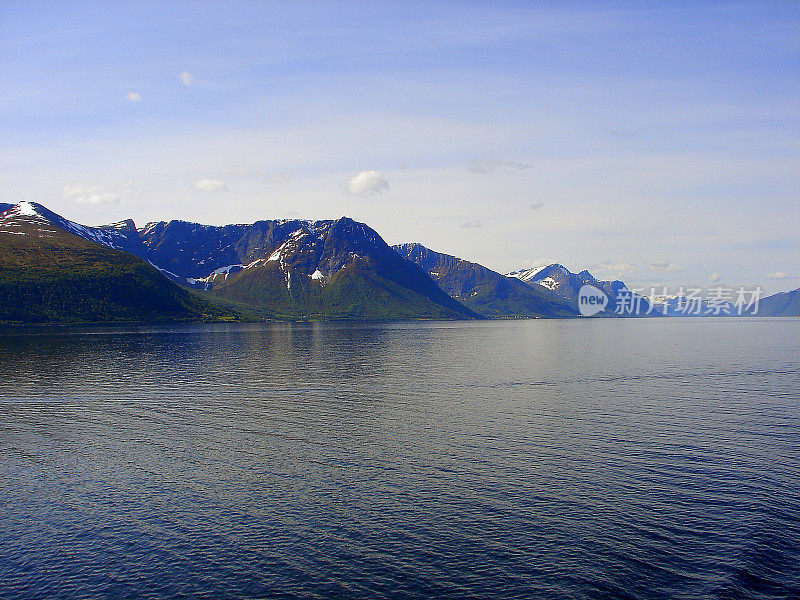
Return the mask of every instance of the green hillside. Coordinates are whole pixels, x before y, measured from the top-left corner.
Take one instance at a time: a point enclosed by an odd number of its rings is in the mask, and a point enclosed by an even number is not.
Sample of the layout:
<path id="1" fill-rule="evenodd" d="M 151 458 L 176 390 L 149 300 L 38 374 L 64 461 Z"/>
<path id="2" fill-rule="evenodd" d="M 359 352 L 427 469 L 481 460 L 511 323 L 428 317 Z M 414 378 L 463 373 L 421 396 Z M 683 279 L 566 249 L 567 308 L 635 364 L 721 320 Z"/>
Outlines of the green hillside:
<path id="1" fill-rule="evenodd" d="M 452 319 L 465 318 L 463 313 L 435 303 L 426 297 L 381 276 L 376 272 L 369 258 L 361 258 L 340 269 L 335 275 L 323 284 L 310 278 L 300 270 L 289 270 L 288 274 L 280 269 L 277 262 L 268 262 L 260 266 L 243 270 L 231 276 L 223 283 L 214 287 L 210 292 L 212 296 L 248 305 L 260 311 L 265 317 L 296 319 L 421 319 Z"/>
<path id="2" fill-rule="evenodd" d="M 0 230 L 0 322 L 40 323 L 123 322 L 165 322 L 232 319 L 230 311 L 214 306 L 196 294 L 183 289 L 166 279 L 148 263 L 131 255 L 96 244 L 47 225 L 18 221 L 12 229 L 7 227 Z"/>

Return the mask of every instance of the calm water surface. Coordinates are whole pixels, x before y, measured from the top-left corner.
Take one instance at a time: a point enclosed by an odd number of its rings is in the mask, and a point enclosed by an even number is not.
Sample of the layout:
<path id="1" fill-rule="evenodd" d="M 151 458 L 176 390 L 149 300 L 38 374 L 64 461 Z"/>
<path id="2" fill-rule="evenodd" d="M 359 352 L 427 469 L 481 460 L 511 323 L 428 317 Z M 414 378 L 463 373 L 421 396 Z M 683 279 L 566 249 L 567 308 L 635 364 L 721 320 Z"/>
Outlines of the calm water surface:
<path id="1" fill-rule="evenodd" d="M 800 320 L 741 318 L 382 324 L 259 324 L 76 330 L 24 330 L 0 335 L 0 598 L 292 598 L 759 599 L 800 598 Z"/>

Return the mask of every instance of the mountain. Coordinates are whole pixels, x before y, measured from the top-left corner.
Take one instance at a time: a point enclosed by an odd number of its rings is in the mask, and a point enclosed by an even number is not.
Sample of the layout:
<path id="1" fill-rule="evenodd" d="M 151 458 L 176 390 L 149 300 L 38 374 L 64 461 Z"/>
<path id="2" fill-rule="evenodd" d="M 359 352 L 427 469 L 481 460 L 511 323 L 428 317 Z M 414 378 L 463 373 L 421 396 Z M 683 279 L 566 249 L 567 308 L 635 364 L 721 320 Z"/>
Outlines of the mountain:
<path id="1" fill-rule="evenodd" d="M 250 225 L 209 226 L 178 221 L 151 223 L 140 231 L 146 258 L 163 269 L 195 285 L 201 285 L 212 295 L 246 304 L 267 311 L 270 315 L 294 318 L 474 318 L 479 316 L 445 294 L 421 268 L 397 255 L 376 232 L 364 224 L 343 217 L 337 220 L 314 221 L 284 220 L 259 221 Z"/>
<path id="2" fill-rule="evenodd" d="M 152 266 L 128 253 L 88 240 L 64 229 L 68 224 L 53 218 L 58 216 L 37 205 L 23 202 L 3 210 L 0 216 L 0 321 L 11 322 L 124 322 L 185 321 L 233 317 L 221 309 L 210 305 L 207 301 L 167 280 Z"/>
<path id="3" fill-rule="evenodd" d="M 477 313 L 492 318 L 570 317 L 578 314 L 576 310 L 551 294 L 548 290 L 534 288 L 517 279 L 507 277 L 480 265 L 446 254 L 433 251 L 418 243 L 408 243 L 393 246 L 393 249 L 403 257 L 417 264 L 432 277 L 444 292 Z"/>
<path id="4" fill-rule="evenodd" d="M 264 220 L 249 224 L 211 226 L 177 220 L 149 223 L 139 230 L 131 220 L 95 227 L 85 226 L 62 217 L 39 204 L 22 202 L 15 205 L 0 203 L 0 321 L 122 322 L 246 318 L 313 319 L 449 319 L 472 318 L 569 317 L 579 315 L 579 292 L 587 284 L 603 292 L 609 303 L 597 316 L 684 316 L 679 298 L 641 298 L 619 281 L 599 281 L 586 270 L 576 274 L 558 264 L 503 275 L 480 265 L 412 243 L 389 247 L 374 229 L 345 217 L 335 220 Z M 759 316 L 799 315 L 800 289 L 761 299 Z M 712 312 L 712 304 L 701 304 L 703 315 Z"/>
<path id="5" fill-rule="evenodd" d="M 596 279 L 587 269 L 576 274 L 571 272 L 563 266 L 556 263 L 544 267 L 515 271 L 506 276 L 517 279 L 536 289 L 546 289 L 556 298 L 566 303 L 575 310 L 578 311 L 578 296 L 581 288 L 585 285 L 591 285 L 602 291 L 608 298 L 608 303 L 604 310 L 598 314 L 602 316 L 642 316 L 648 314 L 655 315 L 646 299 L 630 291 L 624 283 L 618 280 L 606 281 Z"/>
<path id="6" fill-rule="evenodd" d="M 273 220 L 244 225 L 210 226 L 180 221 L 150 223 L 139 231 L 131 220 L 99 227 L 88 227 L 68 220 L 38 204 L 23 202 L 7 212 L 21 214 L 49 227 L 143 259 L 172 281 L 201 290 L 208 296 L 257 310 L 262 318 L 428 318 L 432 319 L 473 318 L 477 315 L 445 294 L 426 273 L 416 265 L 399 257 L 372 228 L 347 218 L 325 221 Z"/>
<path id="7" fill-rule="evenodd" d="M 800 288 L 786 292 L 781 292 L 764 298 L 760 300 L 757 312 L 753 313 L 757 316 L 777 316 L 784 317 L 793 316 L 795 317 L 800 316 Z"/>

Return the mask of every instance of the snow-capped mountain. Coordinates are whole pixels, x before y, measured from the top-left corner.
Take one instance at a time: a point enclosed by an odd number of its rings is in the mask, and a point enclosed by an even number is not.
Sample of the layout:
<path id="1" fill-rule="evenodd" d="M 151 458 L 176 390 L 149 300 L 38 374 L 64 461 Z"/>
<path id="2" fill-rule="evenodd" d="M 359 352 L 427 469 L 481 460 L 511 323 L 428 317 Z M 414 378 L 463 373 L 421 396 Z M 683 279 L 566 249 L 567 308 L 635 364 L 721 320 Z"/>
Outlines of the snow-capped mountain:
<path id="1" fill-rule="evenodd" d="M 623 316 L 635 316 L 655 313 L 650 308 L 650 304 L 646 299 L 631 292 L 623 282 L 618 280 L 609 281 L 599 280 L 592 275 L 587 269 L 575 274 L 562 265 L 556 263 L 547 266 L 515 271 L 507 274 L 507 277 L 514 278 L 524 282 L 531 287 L 548 290 L 555 297 L 566 302 L 577 310 L 579 290 L 585 285 L 592 285 L 605 293 L 608 298 L 608 304 L 603 314 L 619 314 Z"/>
<path id="2" fill-rule="evenodd" d="M 466 318 L 561 317 L 578 315 L 578 292 L 587 283 L 606 293 L 610 302 L 601 316 L 659 315 L 686 316 L 680 309 L 685 298 L 642 298 L 628 289 L 622 281 L 600 281 L 585 270 L 576 274 L 558 264 L 501 275 L 480 265 L 409 243 L 390 248 L 372 228 L 345 217 L 335 220 L 264 220 L 249 224 L 212 226 L 176 220 L 150 223 L 139 229 L 129 220 L 93 228 L 71 221 L 36 203 L 22 202 L 13 205 L 0 203 L 0 266 L 5 278 L 0 284 L 0 320 L 94 320 L 135 319 L 264 318 Z M 758 315 L 796 315 L 800 289 L 762 299 Z M 197 290 L 193 295 L 163 279 Z M 705 301 L 699 310 L 708 315 L 713 307 Z"/>
<path id="3" fill-rule="evenodd" d="M 0 224 L 7 230 L 13 230 L 19 222 L 34 226 L 30 233 L 37 231 L 44 235 L 52 231 L 53 226 L 57 228 L 92 242 L 98 243 L 110 248 L 127 252 L 143 258 L 144 248 L 134 225 L 133 221 L 129 220 L 98 227 L 88 227 L 69 220 L 49 210 L 41 204 L 23 201 L 15 205 L 9 205 L 5 212 L 0 205 Z"/>
<path id="4" fill-rule="evenodd" d="M 296 303 L 298 310 L 324 311 L 324 302 L 337 307 L 334 313 L 355 315 L 359 312 L 358 304 L 369 305 L 376 316 L 388 309 L 411 317 L 416 311 L 427 316 L 476 316 L 445 294 L 422 269 L 398 256 L 375 231 L 366 225 L 344 217 L 337 220 L 308 221 L 304 220 L 267 220 L 245 225 L 210 226 L 178 221 L 150 223 L 139 232 L 148 261 L 192 284 L 199 285 L 217 295 L 246 303 L 281 305 L 287 311 Z"/>
<path id="5" fill-rule="evenodd" d="M 88 241 L 143 258 L 174 281 L 204 290 L 214 295 L 286 316 L 470 318 L 478 316 L 445 294 L 421 268 L 397 255 L 373 229 L 347 218 L 323 221 L 271 220 L 247 224 L 211 226 L 181 221 L 151 223 L 139 230 L 131 220 L 100 227 L 88 227 L 68 220 L 38 204 L 22 202 L 4 211 L 0 225 L 10 230 L 20 221 L 46 235 L 56 229 L 78 236 Z"/>
<path id="6" fill-rule="evenodd" d="M 485 316 L 495 318 L 562 317 L 578 315 L 576 310 L 554 296 L 547 290 L 529 286 L 514 278 L 506 277 L 481 265 L 461 259 L 451 255 L 433 251 L 418 243 L 407 243 L 392 246 L 400 255 L 414 262 L 424 269 L 446 293 L 474 311 Z"/>

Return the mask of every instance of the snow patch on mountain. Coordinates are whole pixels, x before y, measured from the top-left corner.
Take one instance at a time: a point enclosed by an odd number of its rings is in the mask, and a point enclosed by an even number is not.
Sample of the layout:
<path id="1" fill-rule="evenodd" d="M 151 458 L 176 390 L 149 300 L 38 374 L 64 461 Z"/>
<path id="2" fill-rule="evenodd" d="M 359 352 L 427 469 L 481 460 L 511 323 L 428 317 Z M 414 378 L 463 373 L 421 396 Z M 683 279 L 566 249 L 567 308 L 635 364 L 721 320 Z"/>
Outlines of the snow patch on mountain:
<path id="1" fill-rule="evenodd" d="M 556 289 L 558 285 L 556 281 L 552 277 L 548 277 L 540 280 L 534 280 L 534 284 L 535 283 L 544 287 L 552 291 Z"/>
<path id="2" fill-rule="evenodd" d="M 22 201 L 17 204 L 17 210 L 18 214 L 22 215 L 31 216 L 40 216 L 36 209 L 35 205 L 26 201 Z"/>

